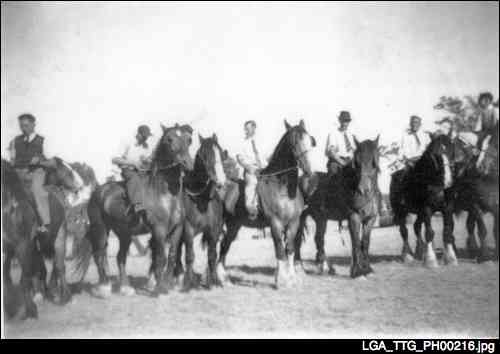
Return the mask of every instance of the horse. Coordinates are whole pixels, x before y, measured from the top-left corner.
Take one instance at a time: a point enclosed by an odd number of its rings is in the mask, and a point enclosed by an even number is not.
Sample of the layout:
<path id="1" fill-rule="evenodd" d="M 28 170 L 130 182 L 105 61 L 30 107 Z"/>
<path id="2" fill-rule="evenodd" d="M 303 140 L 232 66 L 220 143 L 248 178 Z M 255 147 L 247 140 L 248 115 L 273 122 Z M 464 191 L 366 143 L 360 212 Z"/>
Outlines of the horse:
<path id="1" fill-rule="evenodd" d="M 417 259 L 424 258 L 424 264 L 431 269 L 439 266 L 433 246 L 434 232 L 432 228 L 431 221 L 433 214 L 438 211 L 442 213 L 443 219 L 444 264 L 456 265 L 458 262 L 456 257 L 453 231 L 454 227 L 453 179 L 453 145 L 450 136 L 439 134 L 441 135 L 431 135 L 431 142 L 415 165 L 407 171 L 403 170 L 392 173 L 390 187 L 390 200 L 392 209 L 394 213 L 394 223 L 398 225 L 403 242 L 402 257 L 405 262 L 410 262 L 414 260 L 413 253 L 408 242 L 408 231 L 406 225 L 406 218 L 409 213 L 417 214 L 417 219 L 414 225 L 414 229 L 417 239 L 417 245 L 415 255 Z M 421 235 L 421 224 L 425 224 L 425 233 L 426 243 L 425 247 Z"/>
<path id="2" fill-rule="evenodd" d="M 193 162 L 188 151 L 188 145 L 182 135 L 182 130 L 178 124 L 172 127 L 161 126 L 163 133 L 153 153 L 151 170 L 144 171 L 145 206 L 148 211 L 148 226 L 141 220 L 137 220 L 130 212 L 130 202 L 127 197 L 125 185 L 121 182 L 109 182 L 97 187 L 91 196 L 87 209 L 90 225 L 83 242 L 79 245 L 75 258 L 75 266 L 73 275 L 82 280 L 87 272 L 92 253 L 98 269 L 99 279 L 98 284 L 92 288 L 92 294 L 103 299 L 111 295 L 111 284 L 106 273 L 107 241 L 110 229 L 117 235 L 120 245 L 117 257 L 119 272 L 119 292 L 123 295 L 135 295 L 135 289 L 130 286 L 126 270 L 126 261 L 129 248 L 133 236 L 151 232 L 152 256 L 151 270 L 154 274 L 156 285 L 151 294 L 156 295 L 166 293 L 173 284 L 173 273 L 178 245 L 182 232 L 185 216 L 182 177 L 185 170 L 192 170 Z M 165 240 L 170 243 L 168 261 L 166 267 Z"/>
<path id="3" fill-rule="evenodd" d="M 31 293 L 35 292 L 34 299 L 38 301 L 46 297 L 61 305 L 70 301 L 71 293 L 65 279 L 65 266 L 64 262 L 66 235 L 64 203 L 53 189 L 49 189 L 49 203 L 51 219 L 48 235 L 42 238 L 36 231 L 39 224 L 39 217 L 34 203 L 34 197 L 25 182 L 19 176 L 10 162 L 2 159 L 1 171 L 2 175 L 2 223 L 3 231 L 2 236 L 4 257 L 3 276 L 6 286 L 12 286 L 12 280 L 10 272 L 12 259 L 16 257 L 21 266 L 21 287 L 23 295 L 23 303 L 25 311 L 22 318 L 38 317 L 37 307 Z M 67 189 L 72 192 L 78 192 L 81 187 L 81 182 L 70 167 L 60 158 L 54 157 L 54 166 L 46 168 L 46 182 Z M 46 285 L 46 270 L 44 262 L 44 258 L 53 260 L 53 268 L 50 281 L 50 289 Z"/>
<path id="4" fill-rule="evenodd" d="M 479 263 L 489 260 L 486 242 L 487 230 L 483 219 L 484 213 L 492 213 L 494 221 L 493 233 L 496 245 L 496 257 L 498 260 L 498 211 L 499 207 L 498 202 L 499 198 L 498 189 L 498 122 L 496 127 L 491 133 L 490 138 L 487 138 L 482 141 L 479 154 L 476 158 L 469 158 L 470 162 L 465 165 L 462 172 L 457 175 L 454 189 L 455 191 L 455 208 L 457 212 L 462 211 L 467 211 L 468 213 L 466 224 L 468 235 L 466 243 L 468 252 L 471 257 L 476 258 Z M 478 234 L 480 241 L 480 248 L 478 248 L 475 237 L 475 228 L 477 224 Z M 465 149 L 459 141 L 455 145 L 459 151 Z"/>
<path id="5" fill-rule="evenodd" d="M 299 187 L 298 178 L 299 168 L 307 175 L 313 175 L 310 159 L 310 152 L 316 144 L 314 138 L 307 133 L 303 119 L 298 125 L 292 127 L 285 119 L 286 132 L 280 140 L 271 157 L 268 166 L 259 172 L 256 190 L 260 206 L 258 215 L 254 220 L 250 219 L 245 206 L 244 187 L 244 181 L 238 181 L 239 195 L 234 211 L 228 210 L 225 202 L 224 217 L 226 229 L 221 242 L 219 258 L 217 264 L 217 276 L 223 285 L 228 279 L 225 268 L 227 254 L 241 227 L 261 228 L 270 226 L 277 260 L 277 265 L 275 275 L 275 284 L 276 288 L 292 286 L 298 280 L 294 263 L 294 245 L 298 227 L 300 215 L 304 207 L 304 199 Z"/>
<path id="6" fill-rule="evenodd" d="M 377 218 L 379 193 L 377 176 L 379 172 L 379 136 L 374 140 L 367 140 L 360 142 L 354 138 L 355 148 L 352 162 L 343 167 L 338 175 L 331 176 L 326 173 L 317 173 L 318 185 L 308 200 L 308 205 L 301 215 L 300 221 L 299 234 L 296 239 L 296 262 L 302 263 L 300 249 L 303 238 L 307 217 L 311 216 L 316 225 L 315 238 L 317 252 L 316 261 L 319 273 L 324 274 L 328 267 L 331 275 L 335 274 L 335 270 L 332 265 L 328 265 L 325 254 L 324 239 L 328 220 L 337 220 L 340 226 L 342 221 L 347 219 L 352 245 L 352 259 L 350 275 L 353 279 L 373 272 L 369 260 L 369 247 L 371 230 Z"/>
<path id="7" fill-rule="evenodd" d="M 223 152 L 218 142 L 217 136 L 213 133 L 213 136 L 206 139 L 199 135 L 200 146 L 196 154 L 193 171 L 188 172 L 184 178 L 184 195 L 185 219 L 183 233 L 177 254 L 177 267 L 175 272 L 177 277 L 183 272 L 181 258 L 181 246 L 185 244 L 185 257 L 186 271 L 184 277 L 184 290 L 188 291 L 195 283 L 193 268 L 194 257 L 193 240 L 197 234 L 202 233 L 202 241 L 204 245 L 208 245 L 207 261 L 207 289 L 214 284 L 219 285 L 216 273 L 217 249 L 217 244 L 223 229 L 223 205 L 221 197 L 222 189 L 226 182 L 226 175 L 222 164 L 223 158 Z"/>

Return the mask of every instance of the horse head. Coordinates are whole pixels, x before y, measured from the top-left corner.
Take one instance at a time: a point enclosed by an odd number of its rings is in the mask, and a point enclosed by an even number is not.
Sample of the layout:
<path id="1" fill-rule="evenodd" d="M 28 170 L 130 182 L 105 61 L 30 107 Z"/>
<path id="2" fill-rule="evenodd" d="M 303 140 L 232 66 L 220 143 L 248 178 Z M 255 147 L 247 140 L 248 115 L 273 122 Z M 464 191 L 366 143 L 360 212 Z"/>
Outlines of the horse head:
<path id="1" fill-rule="evenodd" d="M 303 120 L 300 120 L 299 124 L 292 127 L 285 119 L 284 123 L 287 131 L 282 139 L 283 139 L 290 148 L 293 154 L 295 161 L 297 161 L 299 166 L 308 177 L 313 175 L 311 160 L 311 154 L 312 148 L 316 146 L 316 141 L 307 131 Z"/>
<path id="2" fill-rule="evenodd" d="M 354 142 L 356 147 L 352 162 L 352 166 L 355 172 L 357 184 L 356 187 L 356 191 L 363 196 L 368 195 L 374 191 L 376 178 L 379 171 L 379 136 L 374 140 L 367 140 L 360 142 L 354 137 Z"/>
<path id="3" fill-rule="evenodd" d="M 184 168 L 189 171 L 193 170 L 194 164 L 193 160 L 189 153 L 190 136 L 184 133 L 182 128 L 177 124 L 172 127 L 166 127 L 161 125 L 163 132 L 161 139 L 159 141 L 154 154 L 153 161 L 154 166 L 158 169 L 167 169 L 180 164 Z"/>
<path id="4" fill-rule="evenodd" d="M 195 173 L 199 169 L 201 173 L 206 173 L 209 179 L 214 182 L 219 187 L 225 185 L 226 181 L 226 176 L 223 165 L 223 151 L 218 142 L 216 134 L 214 134 L 210 137 L 204 138 L 199 134 L 200 146 L 195 158 Z"/>
<path id="5" fill-rule="evenodd" d="M 80 175 L 67 163 L 58 157 L 54 157 L 51 162 L 52 162 L 46 169 L 46 183 L 54 185 L 59 186 L 76 194 L 84 187 L 84 183 Z"/>
<path id="6" fill-rule="evenodd" d="M 431 160 L 433 166 L 436 171 L 426 171 L 429 173 L 438 173 L 439 175 L 443 175 L 443 182 L 445 187 L 450 187 L 453 182 L 452 170 L 455 162 L 454 153 L 454 145 L 450 137 L 446 135 L 441 134 L 433 136 L 423 155 Z"/>

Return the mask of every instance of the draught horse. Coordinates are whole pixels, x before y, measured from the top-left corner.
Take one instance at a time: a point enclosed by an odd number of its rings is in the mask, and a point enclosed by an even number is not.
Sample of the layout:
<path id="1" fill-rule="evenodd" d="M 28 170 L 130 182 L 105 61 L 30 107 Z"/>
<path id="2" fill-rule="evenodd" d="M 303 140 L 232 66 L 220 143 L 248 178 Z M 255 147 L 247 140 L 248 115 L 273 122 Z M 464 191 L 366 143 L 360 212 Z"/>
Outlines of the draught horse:
<path id="1" fill-rule="evenodd" d="M 291 286 L 298 281 L 294 263 L 294 245 L 299 223 L 300 215 L 304 207 L 304 198 L 299 186 L 298 168 L 302 169 L 306 175 L 312 175 L 310 154 L 315 144 L 314 138 L 307 133 L 303 120 L 297 125 L 292 127 L 285 119 L 286 132 L 281 138 L 270 159 L 268 166 L 261 171 L 258 177 L 257 192 L 260 208 L 258 216 L 255 220 L 251 220 L 245 207 L 244 182 L 239 180 L 239 197 L 233 212 L 225 208 L 224 218 L 227 229 L 221 242 L 220 253 L 217 268 L 218 279 L 223 283 L 228 280 L 225 268 L 226 264 L 226 257 L 231 244 L 235 239 L 239 230 L 243 226 L 258 228 L 270 226 L 277 260 L 277 266 L 275 276 L 275 284 L 277 288 Z"/>
<path id="2" fill-rule="evenodd" d="M 415 231 L 417 242 L 415 255 L 417 259 L 423 258 L 426 266 L 433 268 L 438 266 L 436 255 L 433 247 L 434 233 L 431 222 L 433 214 L 438 211 L 442 213 L 443 221 L 444 259 L 445 264 L 457 265 L 457 261 L 453 234 L 454 228 L 453 214 L 454 210 L 453 171 L 453 161 L 454 161 L 452 140 L 446 135 L 431 136 L 431 141 L 423 154 L 413 167 L 406 171 L 402 170 L 393 173 L 390 186 L 390 200 L 394 216 L 394 221 L 399 227 L 403 242 L 402 257 L 405 262 L 411 262 L 413 258 L 413 253 L 408 242 L 408 231 L 406 225 L 406 218 L 409 213 L 416 214 Z M 425 245 L 422 239 L 420 225 L 425 223 Z"/>
<path id="3" fill-rule="evenodd" d="M 44 237 L 38 236 L 36 230 L 39 223 L 33 196 L 10 163 L 2 159 L 1 171 L 2 177 L 2 243 L 4 255 L 3 273 L 4 285 L 8 286 L 12 285 L 11 272 L 11 261 L 15 256 L 21 265 L 21 285 L 23 296 L 24 313 L 19 316 L 23 318 L 37 317 L 38 313 L 34 298 L 39 301 L 45 296 L 60 304 L 64 304 L 71 300 L 71 293 L 66 282 L 64 261 L 66 245 L 66 233 L 64 201 L 57 197 L 53 189 L 49 189 L 49 203 L 51 222 L 48 235 Z M 81 187 L 81 180 L 69 166 L 59 158 L 56 157 L 54 167 L 47 168 L 46 182 L 66 189 L 72 192 L 78 192 Z M 53 268 L 48 289 L 46 286 L 46 273 L 44 258 L 53 260 Z"/>
<path id="4" fill-rule="evenodd" d="M 149 213 L 147 226 L 141 219 L 134 224 L 130 209 L 130 205 L 124 184 L 119 182 L 110 182 L 98 187 L 92 194 L 88 205 L 89 229 L 85 238 L 86 242 L 81 242 L 75 256 L 76 265 L 75 274 L 81 281 L 88 268 L 92 253 L 98 269 L 99 283 L 91 290 L 95 296 L 105 298 L 111 294 L 111 284 L 106 271 L 107 242 L 110 229 L 118 236 L 120 245 L 117 260 L 119 271 L 119 292 L 124 295 L 132 295 L 136 290 L 130 286 L 126 270 L 126 260 L 133 235 L 151 232 L 152 260 L 151 270 L 154 274 L 156 284 L 153 294 L 165 293 L 175 284 L 173 275 L 178 245 L 182 232 L 185 217 L 183 188 L 182 183 L 183 171 L 193 169 L 193 162 L 188 151 L 188 145 L 181 129 L 177 124 L 169 128 L 162 126 L 163 133 L 153 155 L 152 169 L 144 173 L 143 181 L 145 190 L 145 206 Z M 166 240 L 169 244 L 168 265 L 166 260 L 165 247 Z"/>
<path id="5" fill-rule="evenodd" d="M 330 176 L 325 173 L 318 173 L 318 186 L 308 200 L 308 205 L 302 214 L 300 220 L 299 234 L 296 239 L 296 249 L 295 254 L 297 263 L 302 263 L 300 249 L 303 238 L 306 220 L 307 216 L 311 216 L 316 223 L 315 241 L 317 250 L 316 261 L 320 275 L 329 268 L 331 274 L 335 274 L 335 270 L 332 265 L 328 265 L 325 254 L 324 239 L 328 220 L 348 220 L 349 229 L 352 247 L 352 262 L 349 276 L 353 278 L 369 274 L 373 271 L 370 265 L 369 256 L 369 249 L 371 230 L 376 219 L 379 203 L 378 199 L 380 195 L 377 184 L 377 176 L 379 172 L 379 137 L 374 140 L 366 140 L 360 143 L 355 139 L 355 150 L 352 162 L 343 167 L 338 175 Z"/>

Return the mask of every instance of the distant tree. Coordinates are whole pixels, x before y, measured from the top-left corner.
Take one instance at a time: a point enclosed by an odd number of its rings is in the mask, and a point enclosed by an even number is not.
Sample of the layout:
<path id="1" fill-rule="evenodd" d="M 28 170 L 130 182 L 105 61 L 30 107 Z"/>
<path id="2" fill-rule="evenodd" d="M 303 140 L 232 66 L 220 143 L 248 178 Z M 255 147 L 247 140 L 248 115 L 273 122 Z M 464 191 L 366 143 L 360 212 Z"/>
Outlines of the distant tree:
<path id="1" fill-rule="evenodd" d="M 467 95 L 462 99 L 458 98 L 458 97 L 442 96 L 439 101 L 434 107 L 435 110 L 440 110 L 449 113 L 449 116 L 455 123 L 457 131 L 472 131 L 479 116 L 479 107 L 476 96 Z M 495 105 L 498 106 L 498 99 Z"/>

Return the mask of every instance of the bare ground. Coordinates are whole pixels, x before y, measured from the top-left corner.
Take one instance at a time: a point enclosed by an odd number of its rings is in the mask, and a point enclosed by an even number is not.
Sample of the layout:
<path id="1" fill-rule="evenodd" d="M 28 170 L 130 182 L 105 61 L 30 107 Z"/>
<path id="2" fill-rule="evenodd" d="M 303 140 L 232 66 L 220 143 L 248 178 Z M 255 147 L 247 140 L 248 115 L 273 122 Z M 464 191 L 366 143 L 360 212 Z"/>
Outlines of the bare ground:
<path id="1" fill-rule="evenodd" d="M 371 252 L 375 275 L 355 280 L 349 278 L 350 240 L 346 231 L 339 235 L 336 223 L 330 223 L 326 239 L 327 253 L 337 272 L 336 276 L 317 276 L 313 262 L 315 249 L 312 235 L 308 236 L 303 252 L 307 274 L 296 288 L 275 290 L 273 286 L 275 261 L 272 239 L 252 239 L 253 231 L 243 229 L 233 245 L 228 258 L 229 272 L 234 285 L 212 290 L 199 289 L 186 293 L 174 292 L 158 298 L 151 298 L 141 293 L 128 297 L 114 293 L 110 299 L 104 300 L 93 297 L 85 290 L 96 278 L 95 266 L 91 266 L 82 291 L 75 293 L 71 304 L 61 307 L 45 302 L 39 306 L 39 319 L 21 322 L 10 320 L 4 324 L 6 338 L 75 337 L 107 338 L 126 337 L 217 336 L 356 337 L 416 337 L 421 336 L 499 337 L 499 268 L 497 262 L 477 263 L 460 257 L 458 266 L 441 266 L 436 269 L 426 269 L 421 263 L 403 264 L 399 259 L 402 244 L 396 227 L 375 229 L 372 235 Z M 139 287 L 145 283 L 145 276 L 150 262 L 148 257 L 133 257 L 129 258 L 128 269 L 133 285 Z M 200 249 L 199 240 L 196 244 L 196 271 L 202 273 L 206 263 L 206 252 Z M 456 225 L 457 248 L 463 248 L 465 243 L 464 222 L 461 218 Z M 112 275 L 118 273 L 115 264 L 116 243 L 111 236 L 110 261 Z M 441 220 L 436 218 L 436 249 L 441 247 Z M 489 244 L 494 245 L 491 235 L 491 220 L 489 220 Z"/>

